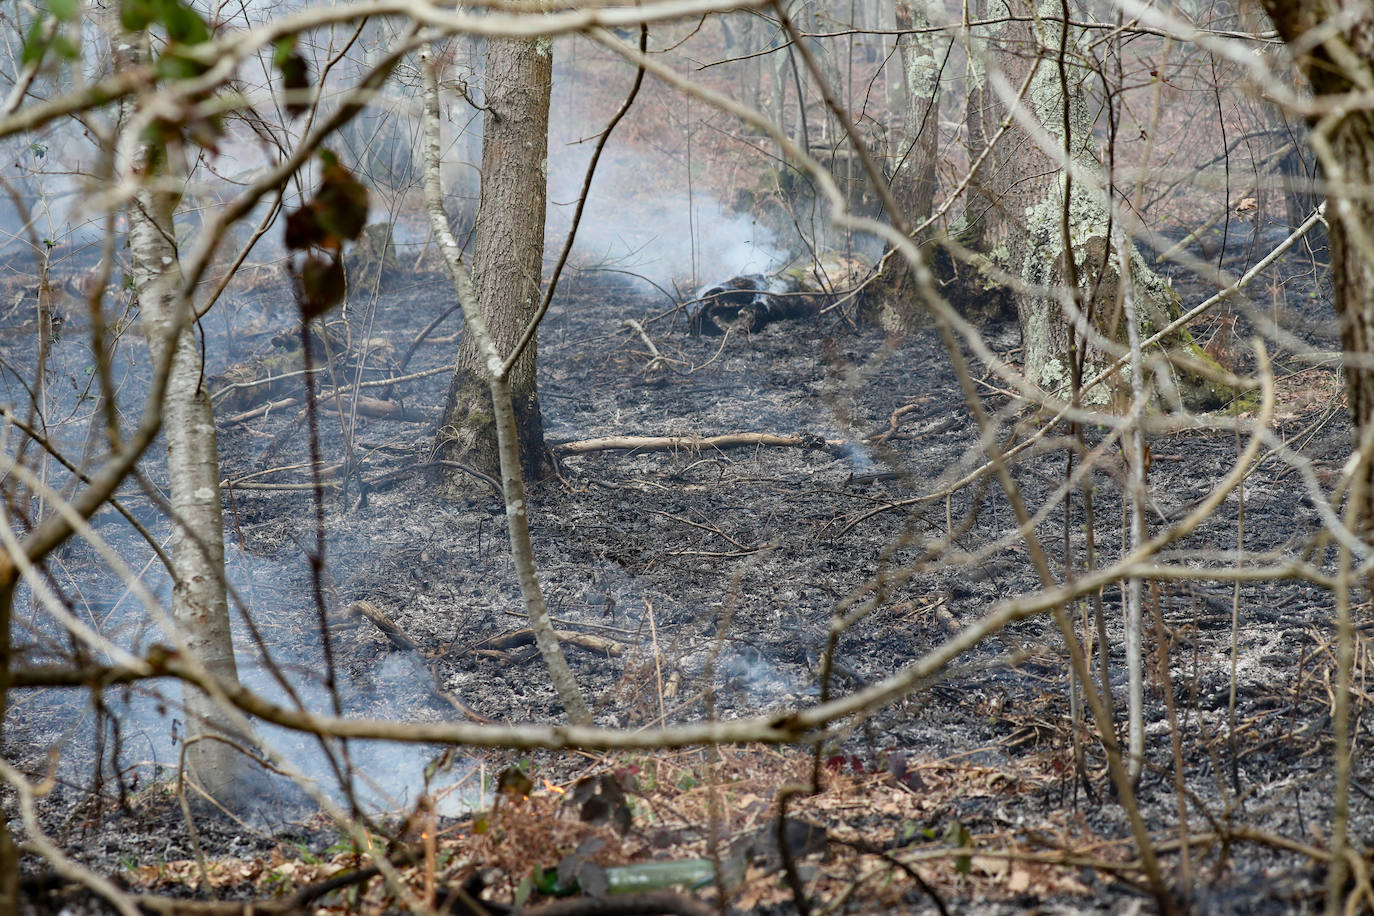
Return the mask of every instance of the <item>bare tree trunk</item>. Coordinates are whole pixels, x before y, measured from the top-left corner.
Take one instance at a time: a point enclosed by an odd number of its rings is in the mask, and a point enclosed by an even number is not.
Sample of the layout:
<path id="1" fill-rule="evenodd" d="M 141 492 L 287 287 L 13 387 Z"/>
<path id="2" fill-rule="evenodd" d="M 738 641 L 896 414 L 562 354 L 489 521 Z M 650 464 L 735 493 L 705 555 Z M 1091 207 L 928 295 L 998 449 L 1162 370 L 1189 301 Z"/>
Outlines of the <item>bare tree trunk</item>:
<path id="1" fill-rule="evenodd" d="M 896 152 L 898 157 L 892 181 L 892 192 L 911 224 L 918 224 L 928 219 L 932 211 L 935 192 L 939 112 L 940 70 L 944 39 L 937 39 L 934 33 L 915 32 L 900 39 L 899 48 L 904 80 L 904 107 L 901 138 Z M 917 0 L 898 0 L 896 15 L 898 28 L 920 30 L 930 26 L 924 3 Z"/>
<path id="2" fill-rule="evenodd" d="M 1350 489 L 1347 517 L 1352 517 L 1367 541 L 1374 540 L 1374 464 L 1369 453 L 1374 433 L 1374 207 L 1369 191 L 1374 185 L 1374 111 L 1340 101 L 1327 110 L 1333 112 L 1313 122 L 1311 140 L 1328 186 L 1327 213 L 1335 307 L 1340 320 L 1347 392 L 1362 460 L 1356 481 Z M 1292 48 L 1299 48 L 1297 62 L 1306 75 L 1318 100 L 1365 92 L 1374 63 L 1374 12 L 1367 6 L 1344 0 L 1327 5 L 1291 0 L 1264 0 L 1264 5 L 1281 37 Z M 1351 694 L 1355 635 L 1348 587 L 1337 591 L 1337 677 L 1332 722 L 1335 787 L 1330 846 L 1332 859 L 1327 878 L 1326 912 L 1333 915 L 1344 911 L 1351 763 Z M 1307 33 L 1329 26 L 1328 17 L 1354 16 L 1313 43 Z M 1342 553 L 1342 568 L 1348 570 L 1349 555 Z M 1365 584 L 1374 589 L 1374 576 Z"/>
<path id="3" fill-rule="evenodd" d="M 751 13 L 739 14 L 739 40 L 742 53 L 751 55 L 740 63 L 741 82 L 744 92 L 744 101 L 752 108 L 760 108 L 763 81 L 763 55 L 756 53 L 762 50 L 763 41 L 759 36 L 764 36 L 766 31 L 763 23 Z"/>
<path id="4" fill-rule="evenodd" d="M 807 38 L 807 43 L 819 66 L 821 77 L 833 93 L 842 98 L 844 85 L 840 77 L 838 65 L 832 47 L 818 38 Z M 823 23 L 819 14 L 824 0 L 802 0 L 801 7 L 794 19 L 804 33 L 816 34 L 829 30 L 829 26 Z M 836 150 L 845 140 L 832 113 L 822 106 L 818 114 L 819 142 L 828 151 Z M 803 80 L 803 93 L 799 101 L 800 110 L 809 111 L 810 93 L 806 90 L 810 81 Z M 822 97 L 821 89 L 817 87 L 816 98 Z"/>
<path id="5" fill-rule="evenodd" d="M 981 186 L 987 171 L 983 168 L 974 169 L 974 164 L 985 151 L 993 133 L 993 124 L 989 123 L 993 100 L 986 86 L 986 74 L 982 57 L 987 51 L 982 37 L 987 30 L 986 26 L 966 26 L 968 33 L 965 38 L 968 57 L 966 68 L 966 82 L 965 143 L 971 173 L 965 193 L 960 241 L 964 246 L 977 250 L 986 250 L 986 219 L 993 206 L 993 202 Z M 969 20 L 983 19 L 986 4 L 983 0 L 970 0 L 967 7 Z"/>
<path id="6" fill-rule="evenodd" d="M 1286 221 L 1290 229 L 1297 229 L 1322 201 L 1316 187 L 1318 177 L 1314 162 L 1304 153 L 1306 144 L 1306 133 L 1280 110 L 1271 108 L 1271 122 L 1276 129 L 1282 129 L 1282 133 L 1276 140 L 1278 144 L 1291 143 L 1291 147 L 1280 160 L 1277 166 L 1282 182 Z M 1315 235 L 1309 235 L 1309 244 L 1319 248 L 1320 229 L 1318 225 Z"/>
<path id="7" fill-rule="evenodd" d="M 1343 349 L 1355 358 L 1345 360 L 1346 383 L 1353 419 L 1362 433 L 1374 423 L 1374 364 L 1369 359 L 1374 350 L 1374 200 L 1366 192 L 1374 183 L 1374 112 L 1357 107 L 1330 121 L 1314 125 L 1314 144 L 1323 133 L 1327 156 L 1321 156 L 1324 166 L 1335 166 L 1338 173 L 1325 175 L 1330 188 L 1327 208 L 1332 255 L 1332 276 L 1336 309 L 1341 321 Z M 1332 60 L 1323 44 L 1298 60 L 1318 97 L 1359 91 L 1362 83 L 1348 76 L 1340 64 Z M 1281 36 L 1292 44 L 1325 19 L 1320 6 L 1290 0 L 1265 0 L 1264 4 Z M 1344 38 L 1368 72 L 1374 65 L 1374 14 L 1367 9 L 1349 37 Z M 1374 530 L 1374 508 L 1365 512 L 1366 531 Z M 1366 487 L 1366 493 L 1374 507 L 1374 491 Z"/>
<path id="8" fill-rule="evenodd" d="M 786 104 L 788 55 L 784 49 L 776 48 L 779 38 L 776 29 L 771 37 L 765 36 L 759 44 L 775 49 L 768 56 L 771 78 L 771 89 L 767 111 L 771 119 L 786 130 Z M 781 163 L 785 155 L 782 145 L 775 145 L 775 155 Z"/>
<path id="9" fill-rule="evenodd" d="M 1264 172 L 1276 171 L 1282 180 L 1278 190 L 1283 200 L 1283 219 L 1290 229 L 1298 228 L 1320 202 L 1315 190 L 1315 177 L 1310 168 L 1310 151 L 1306 150 L 1306 132 L 1301 123 L 1289 117 L 1282 107 L 1271 99 L 1262 97 L 1259 101 L 1261 123 L 1269 127 L 1270 133 L 1261 149 L 1268 154 L 1264 158 Z M 1298 79 L 1286 59 L 1286 54 L 1273 45 L 1261 46 L 1273 74 L 1286 85 Z M 1269 25 L 1265 13 L 1257 4 L 1240 4 L 1239 13 L 1243 29 L 1256 34 L 1266 31 Z M 1268 213 L 1268 190 L 1263 179 L 1256 189 L 1260 216 Z"/>
<path id="10" fill-rule="evenodd" d="M 488 39 L 486 81 L 481 195 L 477 223 L 474 270 L 479 306 L 498 350 L 504 356 L 512 352 L 537 308 L 540 297 L 545 220 L 548 117 L 552 77 L 552 49 L 547 39 Z M 446 459 L 464 464 L 490 477 L 499 478 L 500 470 L 488 373 L 473 335 L 465 333 L 436 441 L 437 451 Z M 545 444 L 536 381 L 536 342 L 532 339 L 510 372 L 509 383 L 518 431 L 522 470 L 535 483 L 551 471 L 551 456 Z M 450 467 L 443 474 L 442 490 L 453 495 L 473 487 L 470 475 Z"/>
<path id="11" fill-rule="evenodd" d="M 453 282 L 457 298 L 468 319 L 468 335 L 483 357 L 493 414 L 492 424 L 497 442 L 497 456 L 506 510 L 511 550 L 536 643 L 548 669 L 555 688 L 571 721 L 578 725 L 592 722 L 585 701 L 566 661 L 545 604 L 535 568 L 529 532 L 527 501 L 517 448 L 518 431 L 508 378 L 482 311 L 477 305 L 478 297 L 445 216 L 440 178 L 439 107 L 438 77 L 431 57 L 422 57 L 425 103 L 423 178 L 427 210 L 433 232 Z"/>
<path id="12" fill-rule="evenodd" d="M 896 46 L 901 40 L 884 34 L 880 39 L 884 66 L 884 88 L 887 110 L 893 113 L 902 112 L 906 110 L 905 75 L 900 65 L 900 58 L 896 53 Z M 886 32 L 894 31 L 897 27 L 896 8 L 896 0 L 878 0 L 876 16 L 878 28 Z"/>
<path id="13" fill-rule="evenodd" d="M 215 426 L 208 392 L 204 386 L 201 353 L 190 324 L 177 337 L 163 404 L 171 503 L 174 516 L 173 559 L 176 575 L 173 597 L 173 618 L 182 641 L 211 674 L 227 685 L 238 684 L 225 591 L 223 534 Z M 143 325 L 155 366 L 164 358 L 163 348 L 180 310 L 191 307 L 179 294 L 182 278 L 173 228 L 174 194 L 146 185 L 127 214 L 134 281 Z M 228 744 L 202 736 L 236 734 L 223 712 L 200 690 L 187 686 L 182 694 L 186 715 L 187 761 L 192 775 L 210 795 L 229 802 L 241 758 Z M 148 176 L 156 176 L 165 169 L 166 147 L 151 146 L 146 150 Z"/>

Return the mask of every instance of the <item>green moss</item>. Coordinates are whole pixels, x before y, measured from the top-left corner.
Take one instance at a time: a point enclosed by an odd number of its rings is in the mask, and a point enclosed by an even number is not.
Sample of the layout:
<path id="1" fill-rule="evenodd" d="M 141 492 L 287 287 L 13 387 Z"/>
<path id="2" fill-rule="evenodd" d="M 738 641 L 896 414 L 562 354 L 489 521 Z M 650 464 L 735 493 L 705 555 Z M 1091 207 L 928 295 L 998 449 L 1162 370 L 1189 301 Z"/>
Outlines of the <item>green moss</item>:
<path id="1" fill-rule="evenodd" d="M 1185 406 L 1192 410 L 1205 411 L 1224 409 L 1230 413 L 1237 414 L 1254 410 L 1259 405 L 1259 396 L 1257 391 L 1239 391 L 1232 387 L 1195 373 L 1181 374 L 1180 386 Z M 1170 343 L 1187 354 L 1189 358 L 1219 373 L 1228 371 L 1201 346 L 1186 328 L 1181 328 L 1173 335 Z"/>

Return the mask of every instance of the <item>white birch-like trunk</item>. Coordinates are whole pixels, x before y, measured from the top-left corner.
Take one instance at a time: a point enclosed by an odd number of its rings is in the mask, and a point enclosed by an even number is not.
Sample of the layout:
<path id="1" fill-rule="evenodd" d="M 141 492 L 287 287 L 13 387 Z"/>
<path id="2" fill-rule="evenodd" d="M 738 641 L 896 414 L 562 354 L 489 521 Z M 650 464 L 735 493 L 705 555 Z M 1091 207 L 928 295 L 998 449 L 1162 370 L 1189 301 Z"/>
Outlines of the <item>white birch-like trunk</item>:
<path id="1" fill-rule="evenodd" d="M 204 387 L 201 354 L 190 323 L 186 324 L 176 342 L 163 404 L 171 504 L 174 515 L 173 558 L 176 580 L 173 595 L 173 618 L 183 645 L 197 656 L 206 670 L 228 686 L 238 682 L 225 592 L 223 535 L 215 427 L 208 392 Z M 162 349 L 179 312 L 192 306 L 180 296 L 182 278 L 173 228 L 174 195 L 150 185 L 143 187 L 128 213 L 129 243 L 141 318 L 155 366 L 163 359 Z M 188 685 L 182 694 L 186 717 L 187 762 L 191 775 L 207 793 L 224 803 L 233 789 L 240 756 L 223 741 L 204 739 L 203 735 L 237 734 L 222 711 L 201 691 Z M 145 151 L 148 178 L 157 179 L 166 148 L 150 147 Z"/>

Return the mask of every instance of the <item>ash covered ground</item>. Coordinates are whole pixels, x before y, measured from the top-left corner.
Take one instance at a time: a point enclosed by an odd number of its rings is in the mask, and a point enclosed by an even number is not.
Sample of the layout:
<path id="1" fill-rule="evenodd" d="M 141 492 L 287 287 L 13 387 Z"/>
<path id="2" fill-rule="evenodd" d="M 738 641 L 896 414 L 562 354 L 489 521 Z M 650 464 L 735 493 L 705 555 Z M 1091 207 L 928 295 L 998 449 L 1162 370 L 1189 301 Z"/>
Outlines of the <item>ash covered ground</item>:
<path id="1" fill-rule="evenodd" d="M 1005 497 L 988 475 L 936 499 L 902 507 L 900 501 L 942 491 L 986 460 L 938 333 L 919 328 L 900 335 L 854 324 L 843 308 L 722 338 L 692 336 L 671 300 L 605 272 L 571 275 L 540 334 L 541 393 L 547 436 L 553 445 L 600 436 L 761 432 L 845 440 L 849 446 L 595 453 L 561 458 L 559 477 L 531 484 L 530 515 L 537 567 L 557 626 L 592 638 L 565 651 L 600 725 L 630 727 L 784 710 L 820 702 L 819 670 L 834 609 L 879 587 L 881 600 L 839 639 L 832 692 L 870 685 L 933 649 L 998 604 L 1041 587 Z M 327 629 L 345 711 L 363 717 L 452 719 L 454 697 L 496 722 L 557 722 L 557 699 L 536 650 L 510 635 L 526 626 L 499 501 L 487 492 L 456 503 L 433 497 L 424 472 L 448 378 L 442 371 L 379 391 L 421 421 L 355 417 L 347 436 L 326 398 L 318 419 L 324 464 L 344 467 L 325 481 Z M 1230 583 L 1164 582 L 1150 597 L 1148 748 L 1140 796 L 1147 827 L 1161 842 L 1179 833 L 1170 731 L 1178 733 L 1194 831 L 1219 823 L 1321 846 L 1330 824 L 1333 597 L 1301 580 Z M 1069 832 L 1111 844 L 1127 843 L 1130 827 L 1111 795 L 1100 750 L 1087 746 L 1087 788 L 1075 776 L 1061 640 L 1048 617 L 1034 615 L 995 634 L 904 700 L 837 734 L 822 753 L 844 771 L 884 772 L 895 758 L 1018 773 L 1019 791 L 959 796 L 920 812 L 914 827 L 940 835 L 955 823 L 975 837 L 1009 836 L 1050 849 Z M 37 773 L 56 747 L 61 779 L 40 806 L 44 822 L 76 858 L 113 875 L 150 856 L 189 859 L 193 845 L 172 802 L 118 807 L 118 773 L 133 793 L 174 765 L 174 703 L 107 690 L 112 710 L 132 710 L 118 735 L 78 695 L 21 694 L 6 721 L 6 756 Z M 315 539 L 306 418 L 296 404 L 234 422 L 220 406 L 222 476 L 235 483 L 225 505 L 231 580 L 276 663 L 311 704 L 325 704 L 322 634 L 306 555 Z M 1311 546 L 1320 525 L 1314 498 L 1290 463 L 1270 455 L 1206 523 L 1171 548 L 1171 558 L 1224 566 L 1242 531 L 1247 564 L 1300 556 L 1334 569 L 1334 549 Z M 1323 876 L 1306 857 L 1255 842 L 1193 850 L 1194 898 L 1206 912 L 1305 912 L 1319 907 Z M 452 303 L 447 280 L 423 269 L 391 280 L 339 318 L 338 378 L 384 379 L 421 329 Z M 1330 488 L 1350 450 L 1351 433 L 1336 371 L 1277 348 L 1281 399 L 1275 429 Z M 1245 439 L 1224 428 L 1153 436 L 1149 512 L 1154 529 L 1184 517 L 1232 465 Z M 1081 499 L 1062 509 L 1063 440 L 1020 454 L 1011 469 L 1059 576 L 1067 529 L 1081 570 L 1084 523 Z M 1076 869 L 1083 890 L 990 895 L 952 879 L 941 890 L 960 911 L 1119 912 L 1143 903 L 1138 887 Z M 209 819 L 199 837 L 208 854 L 245 855 L 288 841 L 322 849 L 333 837 L 294 797 L 267 800 L 250 829 Z M 236 328 L 234 349 L 209 349 L 215 374 L 295 333 L 288 287 L 269 275 L 238 292 L 224 320 Z M 354 745 L 354 761 L 372 795 L 400 809 L 415 800 L 431 750 Z M 157 640 L 118 612 L 118 590 L 86 545 L 73 544 L 59 562 L 100 618 L 136 649 Z M 1113 448 L 1092 476 L 1099 562 L 1121 555 L 1123 462 Z M 1125 717 L 1120 590 L 1103 592 L 1118 719 Z M 437 370 L 452 360 L 459 319 L 454 315 L 419 346 L 405 371 Z M 458 761 L 452 816 L 460 816 L 477 768 L 493 772 L 522 755 L 474 751 Z M 1328 305 L 1280 316 L 1308 345 L 1334 350 Z M 974 364 L 1003 442 L 1027 416 Z M 1245 317 L 1206 328 L 1241 366 L 1248 362 Z M 880 841 L 902 828 L 859 807 L 826 826 L 871 830 Z M 420 648 L 409 653 L 350 607 L 367 601 Z M 283 755 L 314 771 L 321 761 L 310 740 L 272 735 Z M 535 771 L 557 781 L 586 764 L 574 756 L 534 754 Z M 1019 334 L 1012 325 L 986 329 L 992 348 L 1015 362 Z M 1234 739 L 1230 711 L 1232 602 L 1240 618 Z M 1374 831 L 1368 793 L 1353 795 L 1352 838 Z M 273 690 L 243 623 L 245 678 Z M 134 558 L 138 548 L 108 512 L 97 523 Z M 1355 784 L 1374 786 L 1374 765 L 1355 755 Z M 626 319 L 640 321 L 662 356 L 655 361 Z M 930 556 L 927 546 L 952 531 L 953 550 Z M 302 397 L 298 378 L 272 398 Z M 1168 686 L 1157 668 L 1162 652 L 1170 662 Z M 1369 728 L 1357 714 L 1359 747 Z"/>

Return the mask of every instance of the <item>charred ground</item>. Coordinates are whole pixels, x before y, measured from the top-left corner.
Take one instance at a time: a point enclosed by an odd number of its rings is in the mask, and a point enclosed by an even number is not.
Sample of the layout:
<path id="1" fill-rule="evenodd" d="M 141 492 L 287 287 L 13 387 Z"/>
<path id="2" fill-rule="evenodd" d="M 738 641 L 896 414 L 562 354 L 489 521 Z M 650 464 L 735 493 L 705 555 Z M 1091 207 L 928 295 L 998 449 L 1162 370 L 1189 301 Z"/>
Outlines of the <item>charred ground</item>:
<path id="1" fill-rule="evenodd" d="M 995 604 L 1040 588 L 1005 498 L 987 475 L 916 506 L 896 503 L 943 490 L 986 460 L 939 335 L 919 328 L 899 336 L 852 323 L 844 307 L 722 338 L 691 336 L 675 303 L 602 272 L 569 278 L 540 336 L 541 398 L 551 444 L 602 436 L 757 432 L 807 436 L 817 447 L 598 453 L 561 457 L 560 476 L 532 486 L 530 515 L 538 569 L 558 627 L 589 637 L 566 651 L 599 724 L 629 727 L 709 717 L 731 718 L 814 703 L 832 610 L 849 596 L 882 592 L 875 609 L 840 638 L 833 692 L 868 685 L 926 653 Z M 1275 837 L 1320 846 L 1330 816 L 1331 596 L 1297 580 L 1230 585 L 1199 581 L 1164 585 L 1151 593 L 1148 764 L 1139 792 L 1149 828 L 1164 844 L 1180 835 L 1170 733 L 1179 735 L 1192 832 L 1228 833 L 1234 845 L 1197 843 L 1190 890 L 1204 911 L 1303 912 L 1318 906 L 1322 875 L 1306 854 L 1277 851 Z M 346 440 L 335 407 L 351 414 L 350 393 L 320 400 L 319 431 L 325 462 L 328 633 L 348 713 L 396 718 L 457 716 L 448 694 L 497 722 L 557 721 L 556 698 L 536 651 L 511 635 L 525 627 L 499 500 L 479 493 L 464 504 L 434 499 L 423 473 L 447 379 L 439 372 L 369 392 L 421 422 L 357 415 Z M 949 849 L 964 835 L 981 848 L 1125 864 L 1130 834 L 1095 745 L 1088 743 L 1087 789 L 1075 775 L 1060 640 L 1047 617 L 1029 617 L 986 640 L 940 678 L 825 745 L 829 793 L 797 810 L 836 837 Z M 231 422 L 219 408 L 232 574 L 266 646 L 295 681 L 321 689 L 322 639 L 306 555 L 315 541 L 305 418 L 299 403 Z M 85 700 L 38 693 L 17 702 L 6 728 L 7 756 L 38 773 L 50 747 L 62 754 L 61 781 L 42 804 L 43 817 L 77 858 L 107 874 L 166 888 L 140 867 L 194 857 L 173 800 L 145 791 L 121 811 L 113 773 L 148 781 L 147 754 L 97 715 L 97 730 L 68 728 Z M 806 774 L 803 751 L 747 750 L 717 758 L 533 756 L 535 775 L 566 784 L 591 771 L 668 767 L 673 779 L 639 780 L 645 801 L 631 835 L 652 856 L 651 824 L 680 820 L 685 830 L 656 854 L 703 843 L 709 816 L 691 790 L 710 779 L 751 803 L 726 808 L 727 837 L 765 823 L 784 777 Z M 1122 910 L 1143 898 L 1113 869 L 933 859 L 921 869 L 951 907 L 985 912 Z M 1260 461 L 1237 496 L 1175 548 L 1175 556 L 1225 564 L 1242 530 L 1248 563 L 1303 555 L 1319 525 L 1313 500 L 1288 462 Z M 333 378 L 385 379 L 422 329 L 452 303 L 445 279 L 424 270 L 397 277 L 338 317 Z M 1330 484 L 1349 451 L 1350 431 L 1336 370 L 1279 348 L 1279 433 Z M 1233 431 L 1199 429 L 1152 439 L 1151 523 L 1180 518 L 1227 471 L 1243 443 Z M 207 856 L 247 861 L 317 860 L 338 836 L 285 800 L 250 830 L 212 821 L 199 828 Z M 1082 570 L 1083 504 L 1058 502 L 1067 462 L 1061 438 L 1019 456 L 1012 472 L 1032 512 L 1049 506 L 1037 531 L 1062 575 L 1066 537 Z M 235 295 L 227 363 L 284 348 L 295 333 L 288 288 L 269 274 Z M 1096 549 L 1102 559 L 1120 555 L 1122 460 L 1111 450 L 1093 474 Z M 1317 349 L 1332 349 L 1329 307 L 1288 290 L 1280 321 Z M 827 900 L 874 863 L 850 851 L 819 863 L 815 894 Z M 417 348 L 405 372 L 442 368 L 455 353 L 456 315 Z M 1248 319 L 1227 317 L 1198 331 L 1219 352 L 1244 364 Z M 858 911 L 932 904 L 901 877 L 887 891 L 863 890 L 849 904 Z M 73 545 L 60 562 L 108 610 L 105 580 L 88 548 Z M 1026 415 L 984 374 L 984 400 L 1005 443 Z M 1118 701 L 1125 687 L 1118 591 L 1103 593 Z M 420 649 L 411 653 L 351 608 L 365 601 Z M 1232 606 L 1240 619 L 1234 732 L 1229 717 Z M 775 878 L 762 878 L 741 904 L 785 906 Z M 1014 363 L 1016 328 L 987 328 L 990 345 Z M 1366 794 L 1355 795 L 1353 837 L 1374 829 Z M 465 760 L 495 772 L 522 755 L 475 752 Z M 304 397 L 297 377 L 258 402 Z M 249 897 L 264 886 L 249 876 L 222 892 Z M 655 360 L 625 319 L 639 320 L 661 355 Z M 954 531 L 953 550 L 928 555 L 927 541 Z M 1355 784 L 1374 785 L 1372 767 L 1356 754 Z M 359 770 L 391 764 L 359 752 Z M 60 647 L 34 639 L 35 661 Z M 1284 267 L 1290 280 L 1304 269 L 1295 256 Z M 122 524 L 102 514 L 102 532 Z"/>

